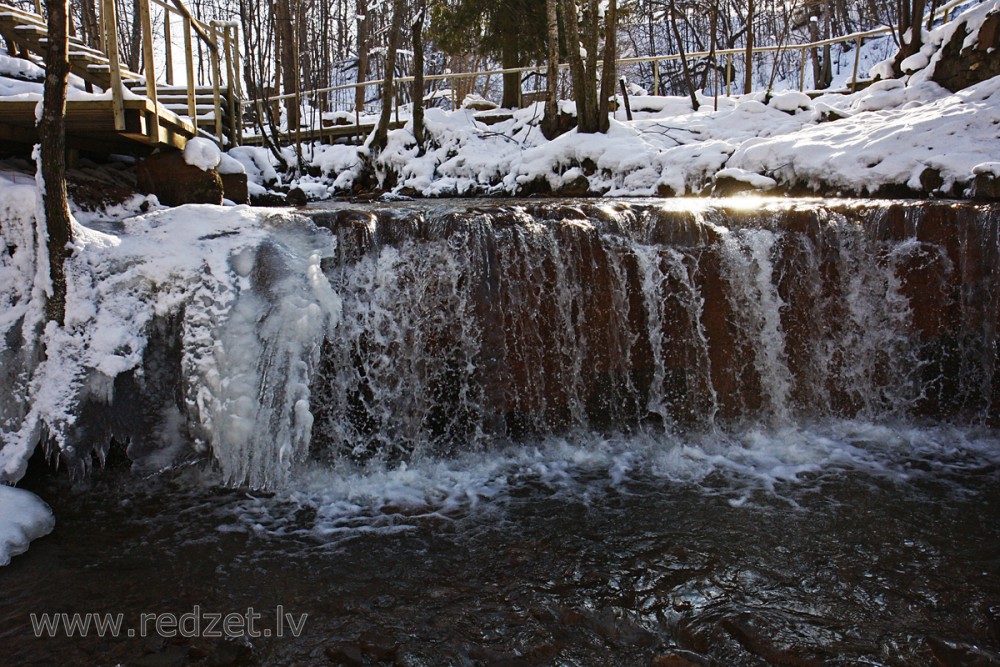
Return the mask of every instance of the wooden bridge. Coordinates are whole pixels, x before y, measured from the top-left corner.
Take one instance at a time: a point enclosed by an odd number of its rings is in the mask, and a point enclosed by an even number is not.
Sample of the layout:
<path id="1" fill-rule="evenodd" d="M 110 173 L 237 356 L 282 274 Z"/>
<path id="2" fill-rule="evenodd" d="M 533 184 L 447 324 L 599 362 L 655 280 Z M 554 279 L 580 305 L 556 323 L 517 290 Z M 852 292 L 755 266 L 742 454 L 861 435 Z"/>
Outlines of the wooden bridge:
<path id="1" fill-rule="evenodd" d="M 115 0 L 100 0 L 100 48 L 84 42 L 71 28 L 68 51 L 71 73 L 82 80 L 88 94 L 71 94 L 67 102 L 66 123 L 67 144 L 69 148 L 143 154 L 163 145 L 181 149 L 194 136 L 204 136 L 224 147 L 239 145 L 243 125 L 238 121 L 240 105 L 239 53 L 236 25 L 202 22 L 193 17 L 182 1 L 140 0 L 139 9 L 142 38 L 142 73 L 131 71 L 120 62 Z M 48 43 L 46 23 L 36 3 L 37 12 L 29 12 L 0 2 L 0 33 L 11 55 L 16 55 L 43 66 Z M 19 98 L 0 98 L 0 142 L 36 143 L 35 112 L 37 100 Z M 165 63 L 161 63 L 167 84 L 157 84 L 153 37 L 151 3 L 164 9 Z M 175 61 L 170 35 L 179 26 L 184 44 L 182 84 L 174 84 Z M 208 85 L 197 84 L 195 54 L 207 53 Z M 196 48 L 195 38 L 201 42 L 202 48 Z"/>

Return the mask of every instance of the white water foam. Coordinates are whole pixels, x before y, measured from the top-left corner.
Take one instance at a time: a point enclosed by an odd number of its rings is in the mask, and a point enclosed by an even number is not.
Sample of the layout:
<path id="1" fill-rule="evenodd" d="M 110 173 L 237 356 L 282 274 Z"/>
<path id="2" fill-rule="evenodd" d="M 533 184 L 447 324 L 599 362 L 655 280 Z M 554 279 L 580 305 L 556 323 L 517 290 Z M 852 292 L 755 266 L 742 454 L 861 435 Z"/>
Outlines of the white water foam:
<path id="1" fill-rule="evenodd" d="M 229 519 L 218 529 L 278 537 L 298 535 L 325 545 L 372 532 L 395 532 L 412 529 L 429 520 L 455 521 L 471 515 L 482 516 L 499 512 L 530 488 L 585 504 L 600 494 L 648 493 L 651 487 L 662 492 L 693 492 L 724 499 L 733 506 L 777 500 L 796 508 L 801 497 L 822 492 L 824 484 L 857 473 L 870 480 L 918 489 L 922 484 L 932 484 L 958 494 L 965 492 L 967 480 L 1000 482 L 1000 432 L 989 429 L 836 420 L 813 424 L 775 428 L 757 427 L 735 432 L 716 430 L 682 436 L 661 432 L 601 437 L 592 433 L 547 438 L 534 444 L 445 458 L 429 456 L 392 466 L 374 462 L 361 467 L 344 461 L 335 466 L 303 465 L 295 471 L 293 483 L 272 497 L 249 496 L 239 504 L 236 521 Z"/>

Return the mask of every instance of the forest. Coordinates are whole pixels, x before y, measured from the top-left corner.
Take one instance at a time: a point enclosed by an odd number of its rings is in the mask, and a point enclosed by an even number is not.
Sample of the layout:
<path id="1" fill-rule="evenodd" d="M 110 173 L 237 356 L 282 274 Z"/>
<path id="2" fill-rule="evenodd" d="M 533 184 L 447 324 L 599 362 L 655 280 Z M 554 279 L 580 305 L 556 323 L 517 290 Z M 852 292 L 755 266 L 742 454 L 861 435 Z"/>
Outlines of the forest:
<path id="1" fill-rule="evenodd" d="M 304 116 L 336 112 L 388 114 L 390 106 L 410 105 L 416 118 L 424 106 L 456 106 L 471 93 L 511 109 L 547 99 L 548 135 L 556 134 L 556 98 L 577 101 L 581 131 L 606 131 L 607 101 L 619 89 L 654 95 L 688 95 L 697 108 L 696 90 L 709 93 L 769 90 L 779 81 L 793 81 L 813 89 L 826 89 L 860 41 L 837 39 L 876 28 L 890 28 L 897 64 L 920 48 L 922 32 L 911 28 L 925 16 L 934 17 L 939 0 L 790 0 L 728 0 L 723 2 L 665 0 L 193 0 L 187 3 L 194 17 L 204 23 L 238 21 L 243 90 L 247 99 L 268 104 L 249 107 L 262 133 L 274 135 L 279 126 L 290 128 L 316 121 Z M 119 49 L 123 63 L 135 73 L 143 70 L 139 0 L 115 0 Z M 70 0 L 70 29 L 95 48 L 101 48 L 100 0 Z M 152 5 L 152 26 L 158 37 L 177 40 L 163 6 Z M 199 83 L 208 80 L 207 59 L 199 57 Z M 446 74 L 491 71 L 483 76 L 448 78 Z M 616 72 L 600 63 L 625 59 Z M 354 88 L 349 85 L 367 81 L 378 85 Z M 760 46 L 775 47 L 771 52 L 754 52 Z M 793 45 L 823 43 L 798 50 Z"/>

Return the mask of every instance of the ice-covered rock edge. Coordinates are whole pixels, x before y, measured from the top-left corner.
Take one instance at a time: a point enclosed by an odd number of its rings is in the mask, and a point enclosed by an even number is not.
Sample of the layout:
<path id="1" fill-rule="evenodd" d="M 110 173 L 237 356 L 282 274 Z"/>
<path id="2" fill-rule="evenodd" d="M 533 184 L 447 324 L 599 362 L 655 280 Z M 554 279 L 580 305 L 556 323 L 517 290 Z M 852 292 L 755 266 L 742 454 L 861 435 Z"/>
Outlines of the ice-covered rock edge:
<path id="1" fill-rule="evenodd" d="M 320 271 L 320 262 L 334 253 L 335 238 L 296 216 L 237 207 L 191 206 L 129 219 L 99 231 L 74 223 L 75 247 L 66 267 L 68 288 L 65 326 L 43 325 L 31 314 L 35 265 L 35 186 L 0 187 L 0 368 L 11 397 L 0 409 L 0 483 L 15 484 L 23 475 L 37 443 L 44 443 L 49 458 L 82 472 L 105 456 L 111 437 L 127 444 L 138 471 L 154 471 L 198 451 L 207 452 L 209 443 L 227 442 L 233 447 L 212 449 L 233 455 L 218 462 L 227 482 L 265 488 L 280 482 L 292 461 L 308 444 L 311 422 L 308 406 L 310 374 L 322 341 L 339 314 L 339 301 Z M 152 336 L 165 338 L 147 346 Z"/>

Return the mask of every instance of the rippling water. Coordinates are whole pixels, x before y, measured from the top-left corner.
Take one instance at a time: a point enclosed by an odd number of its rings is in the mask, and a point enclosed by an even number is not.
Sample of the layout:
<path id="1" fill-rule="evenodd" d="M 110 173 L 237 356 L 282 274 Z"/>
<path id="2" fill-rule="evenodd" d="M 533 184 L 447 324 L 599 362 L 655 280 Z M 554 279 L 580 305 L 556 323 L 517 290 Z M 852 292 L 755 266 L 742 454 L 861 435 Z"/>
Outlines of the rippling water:
<path id="1" fill-rule="evenodd" d="M 8 664 L 185 664 L 616 665 L 994 664 L 1000 646 L 1000 438 L 991 430 L 833 421 L 793 428 L 684 435 L 572 436 L 543 440 L 505 452 L 336 470 L 311 464 L 296 471 L 295 482 L 277 495 L 223 489 L 210 471 L 193 468 L 140 482 L 120 469 L 100 472 L 82 486 L 42 474 L 27 484 L 52 504 L 59 521 L 55 532 L 0 572 L 0 638 Z M 188 613 L 197 605 L 202 611 L 243 613 L 249 606 L 261 612 L 263 627 L 274 627 L 274 609 L 309 615 L 300 637 L 245 638 L 237 642 L 198 638 L 33 638 L 29 612 L 123 612 L 127 626 L 144 613 Z"/>

